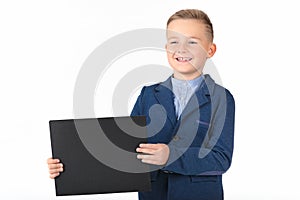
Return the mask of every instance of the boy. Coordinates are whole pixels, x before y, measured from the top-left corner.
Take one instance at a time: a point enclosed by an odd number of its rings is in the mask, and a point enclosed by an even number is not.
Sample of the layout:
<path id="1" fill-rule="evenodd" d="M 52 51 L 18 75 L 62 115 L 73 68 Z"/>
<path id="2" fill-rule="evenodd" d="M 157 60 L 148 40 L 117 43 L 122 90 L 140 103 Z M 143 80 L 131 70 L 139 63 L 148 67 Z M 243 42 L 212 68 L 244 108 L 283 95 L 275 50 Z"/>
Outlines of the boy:
<path id="1" fill-rule="evenodd" d="M 136 102 L 131 115 L 146 115 L 147 123 L 151 123 L 151 118 L 160 119 L 162 115 L 168 115 L 165 124 L 158 133 L 152 133 L 151 125 L 147 128 L 151 136 L 148 140 L 149 144 L 142 144 L 136 149 L 138 153 L 137 158 L 143 162 L 160 167 L 151 173 L 152 192 L 139 192 L 139 200 L 157 200 L 161 199 L 180 200 L 223 200 L 222 174 L 227 171 L 230 166 L 233 150 L 234 118 L 235 106 L 233 97 L 228 90 L 216 84 L 209 75 L 203 75 L 202 71 L 207 58 L 211 58 L 216 51 L 216 46 L 213 42 L 213 28 L 209 18 L 203 11 L 192 9 L 178 11 L 170 17 L 167 23 L 167 42 L 166 46 L 168 62 L 173 69 L 173 75 L 163 82 L 143 88 Z M 50 177 L 55 178 L 63 169 L 62 164 L 56 159 L 49 158 L 48 161 Z M 152 105 L 161 105 L 161 109 L 151 110 Z"/>

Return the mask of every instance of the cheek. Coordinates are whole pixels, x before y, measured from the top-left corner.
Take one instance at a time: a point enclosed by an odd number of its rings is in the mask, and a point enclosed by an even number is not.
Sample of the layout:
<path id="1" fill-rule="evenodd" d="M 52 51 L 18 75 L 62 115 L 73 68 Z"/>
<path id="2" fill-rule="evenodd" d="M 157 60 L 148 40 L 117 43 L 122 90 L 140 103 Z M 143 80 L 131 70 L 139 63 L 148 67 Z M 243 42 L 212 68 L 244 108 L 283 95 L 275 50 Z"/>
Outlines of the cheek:
<path id="1" fill-rule="evenodd" d="M 194 48 L 190 49 L 190 51 L 193 55 L 194 57 L 201 58 L 206 58 L 207 56 L 207 51 L 204 49 L 200 47 L 198 48 Z"/>
<path id="2" fill-rule="evenodd" d="M 204 66 L 207 59 L 207 55 L 206 51 L 202 50 L 197 50 L 193 52 L 194 60 L 193 58 L 192 63 L 195 67 L 196 66 L 197 69 L 202 70 Z"/>
<path id="3" fill-rule="evenodd" d="M 173 54 L 167 51 L 166 54 L 167 58 L 169 62 L 173 60 Z"/>

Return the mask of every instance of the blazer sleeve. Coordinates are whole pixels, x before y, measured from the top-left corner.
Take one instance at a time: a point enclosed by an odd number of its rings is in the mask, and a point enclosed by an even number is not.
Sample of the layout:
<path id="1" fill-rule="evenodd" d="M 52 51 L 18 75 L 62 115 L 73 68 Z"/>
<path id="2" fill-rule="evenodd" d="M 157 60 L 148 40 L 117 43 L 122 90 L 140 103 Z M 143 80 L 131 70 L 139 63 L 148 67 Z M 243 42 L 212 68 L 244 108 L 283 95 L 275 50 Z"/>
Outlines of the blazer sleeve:
<path id="1" fill-rule="evenodd" d="M 164 170 L 185 175 L 220 175 L 226 172 L 229 168 L 231 164 L 233 151 L 234 137 L 234 129 L 235 107 L 234 97 L 228 92 L 226 96 L 227 101 L 226 114 L 224 125 L 220 135 L 215 145 L 210 149 L 202 149 L 206 147 L 195 147 L 181 148 L 174 145 L 169 145 L 170 151 L 169 160 L 163 169 Z M 198 156 L 200 151 L 208 151 L 205 157 Z M 171 163 L 168 162 L 171 160 L 175 161 Z M 211 140 L 212 139 L 217 139 L 212 136 Z"/>

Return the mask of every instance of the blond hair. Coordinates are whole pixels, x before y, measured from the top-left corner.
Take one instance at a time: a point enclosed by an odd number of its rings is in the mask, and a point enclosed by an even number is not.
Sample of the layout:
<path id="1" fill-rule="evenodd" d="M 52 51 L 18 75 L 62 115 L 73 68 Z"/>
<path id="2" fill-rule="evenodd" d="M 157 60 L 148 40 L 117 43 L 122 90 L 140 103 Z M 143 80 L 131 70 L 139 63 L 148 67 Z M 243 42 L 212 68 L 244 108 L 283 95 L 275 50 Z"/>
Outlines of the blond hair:
<path id="1" fill-rule="evenodd" d="M 206 26 L 206 30 L 208 38 L 212 43 L 214 37 L 213 26 L 207 14 L 204 12 L 200 10 L 196 9 L 184 9 L 178 11 L 171 16 L 170 17 L 167 22 L 167 27 L 173 21 L 179 19 L 193 19 L 198 20 Z"/>

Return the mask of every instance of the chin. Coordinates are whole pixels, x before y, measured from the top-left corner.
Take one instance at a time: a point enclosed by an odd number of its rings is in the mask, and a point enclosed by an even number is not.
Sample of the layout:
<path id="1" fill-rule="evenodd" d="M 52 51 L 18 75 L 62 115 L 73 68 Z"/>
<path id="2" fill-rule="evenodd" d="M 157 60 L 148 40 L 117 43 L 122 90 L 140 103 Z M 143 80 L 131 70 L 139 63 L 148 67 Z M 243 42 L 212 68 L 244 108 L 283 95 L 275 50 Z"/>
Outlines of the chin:
<path id="1" fill-rule="evenodd" d="M 181 74 L 187 75 L 189 74 L 193 74 L 198 70 L 193 69 L 195 68 L 190 67 L 186 68 L 181 67 L 177 67 L 172 69 L 176 70 L 175 71 Z"/>

